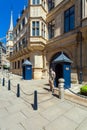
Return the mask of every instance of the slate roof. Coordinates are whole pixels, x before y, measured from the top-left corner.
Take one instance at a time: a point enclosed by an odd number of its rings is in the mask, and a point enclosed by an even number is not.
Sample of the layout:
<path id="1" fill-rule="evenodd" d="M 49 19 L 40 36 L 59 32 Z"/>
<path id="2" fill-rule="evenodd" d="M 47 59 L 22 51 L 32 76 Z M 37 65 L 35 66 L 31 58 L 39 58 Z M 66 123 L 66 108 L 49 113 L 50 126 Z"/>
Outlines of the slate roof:
<path id="1" fill-rule="evenodd" d="M 63 62 L 72 63 L 72 62 L 67 56 L 63 54 L 63 51 L 62 54 L 60 54 L 57 58 L 53 60 L 53 63 L 58 63 Z"/>
<path id="2" fill-rule="evenodd" d="M 26 59 L 22 65 L 24 66 L 28 65 L 32 65 L 30 61 L 27 60 Z"/>

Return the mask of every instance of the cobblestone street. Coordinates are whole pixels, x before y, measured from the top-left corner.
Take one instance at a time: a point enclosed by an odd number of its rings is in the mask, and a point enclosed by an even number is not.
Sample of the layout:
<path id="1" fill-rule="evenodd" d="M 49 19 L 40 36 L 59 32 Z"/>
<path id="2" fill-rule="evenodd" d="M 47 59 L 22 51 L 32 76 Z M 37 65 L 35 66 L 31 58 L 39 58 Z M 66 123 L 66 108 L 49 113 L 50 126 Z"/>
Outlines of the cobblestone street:
<path id="1" fill-rule="evenodd" d="M 51 92 L 49 91 L 48 80 L 43 80 L 45 79 L 39 80 L 23 81 L 20 76 L 19 76 L 14 75 L 10 77 L 11 81 L 11 89 L 12 90 L 8 91 L 7 84 L 7 77 L 5 80 L 5 86 L 2 86 L 2 84 L 0 84 L 0 129 L 3 130 L 87 130 L 87 107 L 84 107 L 71 102 L 67 100 L 62 101 L 57 97 L 53 96 Z M 32 106 L 32 105 L 34 102 L 34 90 L 37 90 L 38 92 L 38 110 L 35 111 Z M 16 89 L 17 83 L 20 83 L 21 90 L 19 99 L 18 97 L 17 99 L 16 93 Z"/>

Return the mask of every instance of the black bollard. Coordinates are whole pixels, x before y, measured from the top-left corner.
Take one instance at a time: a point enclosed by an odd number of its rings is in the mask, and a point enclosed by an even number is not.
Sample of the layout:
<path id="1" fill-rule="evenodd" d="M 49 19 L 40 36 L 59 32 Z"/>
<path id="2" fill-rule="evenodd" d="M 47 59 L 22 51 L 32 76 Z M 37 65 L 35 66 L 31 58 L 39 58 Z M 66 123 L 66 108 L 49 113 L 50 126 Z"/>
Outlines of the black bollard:
<path id="1" fill-rule="evenodd" d="M 8 80 L 8 90 L 11 90 L 11 87 L 10 80 Z"/>
<path id="2" fill-rule="evenodd" d="M 20 97 L 20 84 L 17 84 L 17 97 Z"/>
<path id="3" fill-rule="evenodd" d="M 2 85 L 3 86 L 5 86 L 5 78 L 3 78 Z"/>
<path id="4" fill-rule="evenodd" d="M 34 110 L 38 110 L 38 106 L 37 99 L 37 91 L 34 91 L 34 107 L 33 105 L 34 109 Z"/>

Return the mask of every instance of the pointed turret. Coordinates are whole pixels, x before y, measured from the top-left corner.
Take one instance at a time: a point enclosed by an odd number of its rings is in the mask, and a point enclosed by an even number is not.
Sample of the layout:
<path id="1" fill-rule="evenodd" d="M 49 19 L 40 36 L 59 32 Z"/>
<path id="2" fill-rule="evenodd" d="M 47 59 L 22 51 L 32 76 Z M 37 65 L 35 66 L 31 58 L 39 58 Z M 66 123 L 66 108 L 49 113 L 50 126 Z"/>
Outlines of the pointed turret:
<path id="1" fill-rule="evenodd" d="M 13 30 L 13 12 L 11 10 L 11 14 L 10 25 L 9 31 L 12 32 Z"/>
<path id="2" fill-rule="evenodd" d="M 13 12 L 11 10 L 11 17 L 10 22 L 10 26 L 6 36 L 6 42 L 7 40 L 6 45 L 6 54 L 7 58 L 11 53 L 12 55 L 13 49 Z M 8 60 L 8 62 L 9 62 L 9 61 Z"/>

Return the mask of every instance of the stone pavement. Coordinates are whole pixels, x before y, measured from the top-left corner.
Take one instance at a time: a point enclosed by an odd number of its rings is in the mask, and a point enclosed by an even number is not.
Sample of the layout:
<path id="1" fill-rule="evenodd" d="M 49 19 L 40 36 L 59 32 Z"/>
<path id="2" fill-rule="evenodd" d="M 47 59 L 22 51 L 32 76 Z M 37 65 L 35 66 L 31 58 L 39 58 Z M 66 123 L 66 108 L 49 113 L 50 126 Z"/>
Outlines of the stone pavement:
<path id="1" fill-rule="evenodd" d="M 5 86 L 2 86 L 2 84 L 0 84 L 0 130 L 87 130 L 87 107 L 86 107 L 79 105 L 67 100 L 61 100 L 57 97 L 53 96 L 51 92 L 47 90 L 49 90 L 48 80 L 42 79 L 44 80 L 36 80 L 26 81 L 22 80 L 20 76 L 13 75 L 12 74 L 10 78 L 11 80 L 11 89 L 12 90 L 8 91 L 7 84 L 8 79 L 7 75 L 4 74 L 4 77 L 6 76 L 5 80 L 6 78 Z M 34 94 L 33 96 L 34 90 L 37 90 L 38 92 L 38 109 L 37 111 L 33 110 L 32 103 L 33 105 L 34 99 Z M 20 83 L 21 91 L 20 96 L 18 99 L 16 96 L 16 89 L 17 83 Z M 3 75 L 0 74 L 1 77 L 3 77 Z"/>

